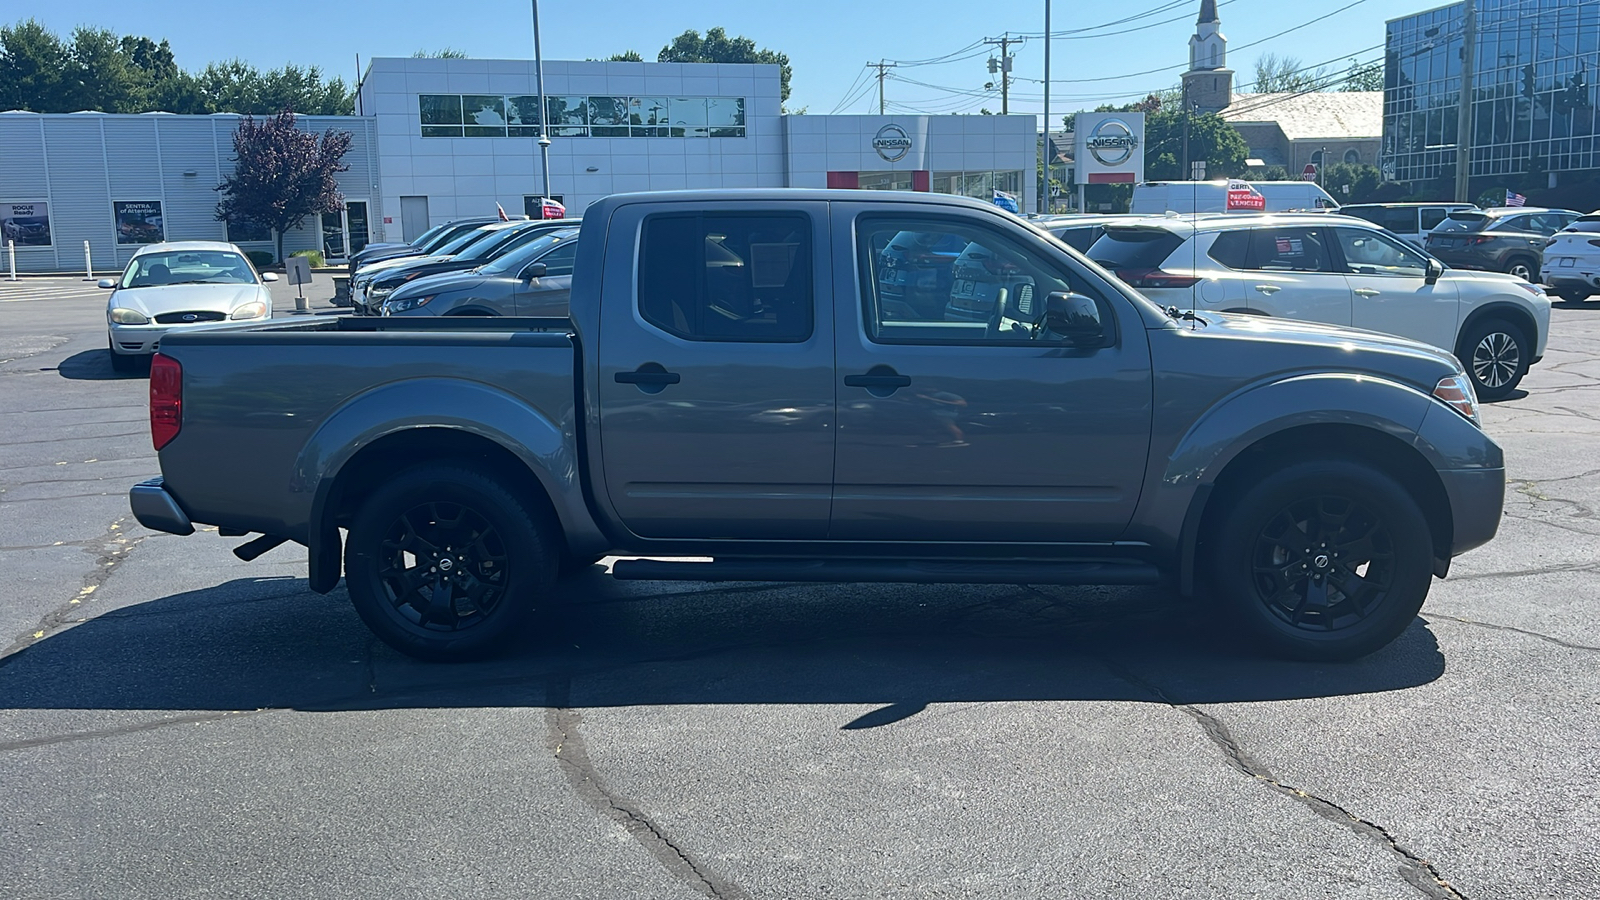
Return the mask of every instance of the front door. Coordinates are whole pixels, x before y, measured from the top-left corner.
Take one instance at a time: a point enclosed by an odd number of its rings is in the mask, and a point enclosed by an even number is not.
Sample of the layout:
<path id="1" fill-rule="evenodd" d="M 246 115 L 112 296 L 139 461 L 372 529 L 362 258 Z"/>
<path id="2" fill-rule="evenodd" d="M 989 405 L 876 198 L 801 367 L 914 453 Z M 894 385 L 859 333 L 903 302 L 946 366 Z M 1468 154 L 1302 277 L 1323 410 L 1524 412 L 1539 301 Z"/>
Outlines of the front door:
<path id="1" fill-rule="evenodd" d="M 319 215 L 323 254 L 326 260 L 331 261 L 345 259 L 347 242 L 345 237 L 342 211 L 330 213 L 326 212 Z"/>
<path id="2" fill-rule="evenodd" d="M 1252 229 L 1247 265 L 1248 277 L 1243 281 L 1248 309 L 1264 315 L 1345 326 L 1351 325 L 1351 294 L 1343 276 L 1335 267 L 1328 243 L 1327 229 L 1296 226 L 1267 226 Z"/>
<path id="3" fill-rule="evenodd" d="M 636 536 L 672 539 L 818 539 L 826 537 L 833 470 L 835 394 L 826 203 L 725 201 L 712 203 L 622 206 L 600 236 L 622 251 L 606 255 L 599 339 L 584 350 L 598 355 L 599 434 L 606 497 L 619 520 Z"/>
<path id="4" fill-rule="evenodd" d="M 836 313 L 839 427 L 831 539 L 858 541 L 927 541 L 1020 543 L 1110 540 L 1124 530 L 1139 499 L 1147 457 L 1152 413 L 1151 361 L 1143 323 L 1128 300 L 1063 252 L 1016 226 L 926 214 L 876 214 L 868 207 L 835 203 L 835 259 L 854 258 L 854 271 L 835 272 Z M 909 247 L 924 267 L 943 264 L 949 270 L 926 279 L 948 291 L 941 309 L 906 301 L 887 269 L 901 267 Z M 1037 328 L 1051 293 L 1065 293 L 1074 318 L 1097 323 L 1103 339 L 1091 344 Z M 955 244 L 960 253 L 928 252 Z"/>
<path id="5" fill-rule="evenodd" d="M 1459 314 L 1458 291 L 1452 282 L 1444 279 L 1432 285 L 1427 283 L 1427 258 L 1402 242 L 1373 230 L 1345 227 L 1331 228 L 1344 262 L 1345 278 L 1353 294 L 1352 323 L 1355 327 L 1407 337 L 1453 352 Z"/>
<path id="6" fill-rule="evenodd" d="M 574 239 L 562 241 L 543 255 L 527 264 L 519 276 L 515 293 L 515 315 L 541 317 L 568 317 L 572 276 L 578 242 Z M 544 275 L 536 276 L 529 270 L 535 265 L 544 265 Z"/>
<path id="7" fill-rule="evenodd" d="M 346 201 L 344 212 L 344 240 L 349 253 L 360 253 L 368 244 L 370 236 L 368 205 L 366 201 Z"/>

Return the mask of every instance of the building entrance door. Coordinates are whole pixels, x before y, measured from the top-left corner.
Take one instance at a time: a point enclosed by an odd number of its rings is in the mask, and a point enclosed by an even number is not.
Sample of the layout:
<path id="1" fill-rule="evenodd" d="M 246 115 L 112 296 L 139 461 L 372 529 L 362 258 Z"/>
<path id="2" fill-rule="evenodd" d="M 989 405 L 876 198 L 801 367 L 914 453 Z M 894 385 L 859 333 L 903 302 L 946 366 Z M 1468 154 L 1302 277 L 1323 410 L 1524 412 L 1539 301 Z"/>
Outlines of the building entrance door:
<path id="1" fill-rule="evenodd" d="M 368 201 L 347 200 L 344 209 L 336 213 L 324 213 L 319 216 L 325 260 L 345 260 L 349 254 L 361 252 L 369 241 Z"/>

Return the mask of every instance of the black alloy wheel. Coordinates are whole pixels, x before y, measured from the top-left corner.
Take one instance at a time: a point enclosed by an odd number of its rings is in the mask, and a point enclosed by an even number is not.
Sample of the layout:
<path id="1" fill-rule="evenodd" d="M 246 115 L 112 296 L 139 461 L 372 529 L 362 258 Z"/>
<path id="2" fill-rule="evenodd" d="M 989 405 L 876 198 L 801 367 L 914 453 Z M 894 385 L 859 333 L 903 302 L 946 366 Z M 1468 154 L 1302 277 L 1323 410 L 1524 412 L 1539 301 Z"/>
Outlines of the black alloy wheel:
<path id="1" fill-rule="evenodd" d="M 1513 392 L 1526 373 L 1529 363 L 1528 343 L 1520 329 L 1503 320 L 1495 319 L 1479 323 L 1470 330 L 1463 341 L 1459 357 L 1465 366 L 1478 396 L 1485 400 L 1501 400 Z"/>
<path id="2" fill-rule="evenodd" d="M 346 548 L 346 581 L 353 604 L 373 633 L 398 650 L 421 659 L 441 661 L 468 660 L 489 654 L 513 635 L 555 577 L 558 558 L 547 532 L 513 494 L 491 478 L 473 470 L 445 466 L 422 466 L 390 480 L 363 503 L 352 522 Z"/>
<path id="3" fill-rule="evenodd" d="M 1363 464 L 1339 460 L 1311 460 L 1272 471 L 1242 493 L 1223 500 L 1220 535 L 1210 546 L 1212 584 L 1223 607 L 1233 620 L 1274 654 L 1313 660 L 1348 660 L 1370 653 L 1392 641 L 1412 622 L 1425 599 L 1431 582 L 1433 549 L 1427 521 L 1414 499 L 1392 478 Z"/>

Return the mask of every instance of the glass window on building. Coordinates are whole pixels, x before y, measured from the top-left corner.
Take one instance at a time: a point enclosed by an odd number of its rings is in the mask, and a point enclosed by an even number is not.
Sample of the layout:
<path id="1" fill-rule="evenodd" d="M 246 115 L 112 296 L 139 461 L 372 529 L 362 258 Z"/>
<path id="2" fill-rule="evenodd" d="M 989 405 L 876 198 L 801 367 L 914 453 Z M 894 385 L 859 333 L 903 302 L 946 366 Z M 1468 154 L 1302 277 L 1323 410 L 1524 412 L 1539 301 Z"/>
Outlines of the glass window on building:
<path id="1" fill-rule="evenodd" d="M 659 98 L 629 98 L 629 121 L 632 137 L 667 137 L 671 135 L 669 124 L 668 108 L 668 99 Z"/>
<path id="2" fill-rule="evenodd" d="M 422 135 L 428 137 L 459 137 L 463 135 L 462 99 L 460 95 L 434 95 L 424 94 L 419 96 Z"/>
<path id="3" fill-rule="evenodd" d="M 596 137 L 629 137 L 629 98 L 609 96 L 590 96 L 588 100 L 590 135 Z"/>
<path id="4" fill-rule="evenodd" d="M 464 124 L 464 136 L 469 137 L 507 137 L 506 97 L 502 96 L 484 95 L 463 95 L 461 99 Z"/>
<path id="5" fill-rule="evenodd" d="M 857 189 L 868 190 L 890 190 L 909 191 L 913 190 L 913 177 L 911 172 L 859 172 Z"/>
<path id="6" fill-rule="evenodd" d="M 745 133 L 745 111 L 743 98 L 710 98 L 707 102 L 707 118 L 711 137 L 743 137 Z"/>
<path id="7" fill-rule="evenodd" d="M 586 136 L 588 132 L 588 108 L 587 97 L 546 97 L 547 112 L 551 133 L 556 136 Z"/>
<path id="8" fill-rule="evenodd" d="M 510 96 L 506 98 L 506 110 L 509 136 L 518 137 L 537 137 L 540 124 L 538 96 Z"/>
<path id="9" fill-rule="evenodd" d="M 704 137 L 708 135 L 707 106 L 707 98 L 671 98 L 669 102 L 669 113 L 673 137 Z"/>

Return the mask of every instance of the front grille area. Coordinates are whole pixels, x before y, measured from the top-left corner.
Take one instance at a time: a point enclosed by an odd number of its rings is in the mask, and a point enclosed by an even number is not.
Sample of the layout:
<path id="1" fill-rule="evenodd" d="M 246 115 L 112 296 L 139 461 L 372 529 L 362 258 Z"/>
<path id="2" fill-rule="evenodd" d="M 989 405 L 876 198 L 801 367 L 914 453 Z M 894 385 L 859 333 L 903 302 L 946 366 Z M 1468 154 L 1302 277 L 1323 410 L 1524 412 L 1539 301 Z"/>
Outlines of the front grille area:
<path id="1" fill-rule="evenodd" d="M 227 318 L 227 313 L 212 311 L 187 311 L 156 315 L 155 322 L 159 324 L 189 324 L 193 323 L 221 321 Z"/>

